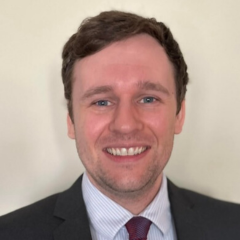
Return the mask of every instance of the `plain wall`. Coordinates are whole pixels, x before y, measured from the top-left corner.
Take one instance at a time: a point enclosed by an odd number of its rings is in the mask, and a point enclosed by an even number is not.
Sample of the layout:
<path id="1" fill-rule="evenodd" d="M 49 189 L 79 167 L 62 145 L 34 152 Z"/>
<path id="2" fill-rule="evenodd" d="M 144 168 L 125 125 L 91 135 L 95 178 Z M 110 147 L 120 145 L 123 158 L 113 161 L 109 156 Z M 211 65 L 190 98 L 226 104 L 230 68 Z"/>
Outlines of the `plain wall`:
<path id="1" fill-rule="evenodd" d="M 240 17 L 239 13 L 240 1 L 236 0 L 204 0 L 200 1 L 192 0 L 123 0 L 119 1 L 101 0 L 67 0 L 38 0 L 0 0 L 0 151 L 0 215 L 31 203 L 54 193 L 68 188 L 83 170 L 75 149 L 75 143 L 67 138 L 66 117 L 67 113 L 60 73 L 61 69 L 61 51 L 64 44 L 67 40 L 76 30 L 82 20 L 86 17 L 96 15 L 101 11 L 114 9 L 130 11 L 149 17 L 155 17 L 169 26 L 180 45 L 189 68 L 190 81 L 186 98 L 187 104 L 187 115 L 184 129 L 181 135 L 176 136 L 174 150 L 168 166 L 165 172 L 170 179 L 179 185 L 214 197 L 240 203 L 240 83 Z"/>

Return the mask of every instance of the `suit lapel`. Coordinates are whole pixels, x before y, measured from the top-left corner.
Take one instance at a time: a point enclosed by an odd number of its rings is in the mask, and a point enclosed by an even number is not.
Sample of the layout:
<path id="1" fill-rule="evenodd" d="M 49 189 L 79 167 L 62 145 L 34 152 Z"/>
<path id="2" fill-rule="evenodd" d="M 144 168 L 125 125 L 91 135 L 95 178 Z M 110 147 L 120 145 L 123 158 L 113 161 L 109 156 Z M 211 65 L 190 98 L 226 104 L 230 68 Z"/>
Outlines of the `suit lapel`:
<path id="1" fill-rule="evenodd" d="M 80 240 L 82 239 L 87 240 L 91 240 L 91 236 L 88 223 L 84 222 L 80 221 L 82 220 L 74 219 L 76 220 L 67 220 L 63 223 L 55 230 L 54 235 L 54 240 Z"/>
<path id="2" fill-rule="evenodd" d="M 177 187 L 172 183 L 168 180 L 168 189 L 170 204 L 177 235 L 177 239 L 180 240 L 208 240 L 207 235 L 202 225 L 201 216 L 201 215 L 196 213 L 194 204 L 188 199 L 185 197 L 181 191 L 181 189 Z"/>
<path id="3" fill-rule="evenodd" d="M 91 240 L 91 235 L 90 231 L 88 218 L 82 194 L 82 186 L 81 188 L 82 180 L 82 175 L 73 185 L 70 189 L 60 194 L 55 207 L 54 216 L 58 218 L 61 218 L 64 222 L 55 230 L 54 235 L 54 240 L 77 240 L 82 239 L 87 240 Z"/>
<path id="4" fill-rule="evenodd" d="M 54 240 L 77 240 L 82 239 L 87 240 L 91 240 L 91 235 L 90 231 L 88 218 L 84 201 L 83 200 L 81 183 L 82 185 L 82 175 L 73 185 L 70 189 L 60 194 L 55 207 L 54 216 L 63 220 L 63 223 L 55 230 L 54 235 Z M 208 240 L 206 233 L 202 225 L 201 216 L 196 213 L 194 204 L 190 200 L 184 196 L 181 189 L 177 187 L 172 183 L 168 179 L 168 189 L 170 204 L 177 235 L 177 240 Z"/>

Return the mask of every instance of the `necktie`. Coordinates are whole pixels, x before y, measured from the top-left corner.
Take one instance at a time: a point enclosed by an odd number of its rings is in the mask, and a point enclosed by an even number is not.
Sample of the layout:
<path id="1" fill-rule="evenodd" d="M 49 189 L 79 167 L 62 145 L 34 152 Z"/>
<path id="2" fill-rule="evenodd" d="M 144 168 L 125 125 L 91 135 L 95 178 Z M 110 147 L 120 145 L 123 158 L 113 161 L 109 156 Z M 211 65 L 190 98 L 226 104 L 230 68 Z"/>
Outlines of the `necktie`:
<path id="1" fill-rule="evenodd" d="M 150 226 L 152 222 L 149 220 L 143 217 L 139 217 L 134 217 L 127 222 L 126 225 L 125 225 L 129 234 L 129 240 L 147 240 L 147 236 Z"/>

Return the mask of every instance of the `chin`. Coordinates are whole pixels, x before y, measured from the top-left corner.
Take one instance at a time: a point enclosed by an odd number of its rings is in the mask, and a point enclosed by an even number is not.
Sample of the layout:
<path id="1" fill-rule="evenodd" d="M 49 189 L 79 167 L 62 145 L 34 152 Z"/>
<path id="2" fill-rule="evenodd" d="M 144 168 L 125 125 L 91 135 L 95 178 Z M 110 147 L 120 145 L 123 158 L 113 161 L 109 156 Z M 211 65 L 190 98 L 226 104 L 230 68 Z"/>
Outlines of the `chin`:
<path id="1" fill-rule="evenodd" d="M 131 174 L 131 176 L 125 176 L 120 178 L 114 179 L 106 179 L 104 180 L 105 184 L 104 185 L 108 187 L 110 189 L 112 189 L 112 191 L 122 193 L 135 193 L 143 191 L 149 189 L 153 184 L 152 177 L 147 176 L 149 177 L 135 176 L 134 178 Z"/>

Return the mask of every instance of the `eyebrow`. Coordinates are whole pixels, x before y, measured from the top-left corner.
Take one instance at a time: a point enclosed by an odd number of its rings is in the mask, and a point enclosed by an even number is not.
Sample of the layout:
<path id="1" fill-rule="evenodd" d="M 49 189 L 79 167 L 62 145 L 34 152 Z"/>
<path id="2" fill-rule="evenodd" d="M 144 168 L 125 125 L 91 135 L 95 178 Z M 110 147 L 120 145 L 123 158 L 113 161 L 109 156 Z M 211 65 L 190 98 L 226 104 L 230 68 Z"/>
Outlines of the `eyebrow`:
<path id="1" fill-rule="evenodd" d="M 158 83 L 154 83 L 149 81 L 142 81 L 137 84 L 140 89 L 145 90 L 151 90 L 161 92 L 167 95 L 171 95 L 170 94 L 167 88 L 165 88 L 162 84 Z"/>
<path id="2" fill-rule="evenodd" d="M 113 88 L 111 86 L 105 85 L 107 86 L 102 86 L 91 88 L 85 92 L 83 96 L 82 95 L 82 100 L 84 100 L 93 96 L 97 94 L 99 94 L 108 93 L 113 91 Z"/>
<path id="3" fill-rule="evenodd" d="M 159 83 L 155 83 L 148 81 L 141 81 L 137 83 L 138 88 L 139 88 L 142 90 L 151 90 L 161 92 L 167 95 L 170 95 L 169 91 L 164 86 Z M 106 93 L 113 92 L 113 87 L 108 85 L 103 85 L 105 86 L 102 86 L 91 88 L 85 92 L 81 99 L 84 100 L 98 94 L 102 94 Z"/>

